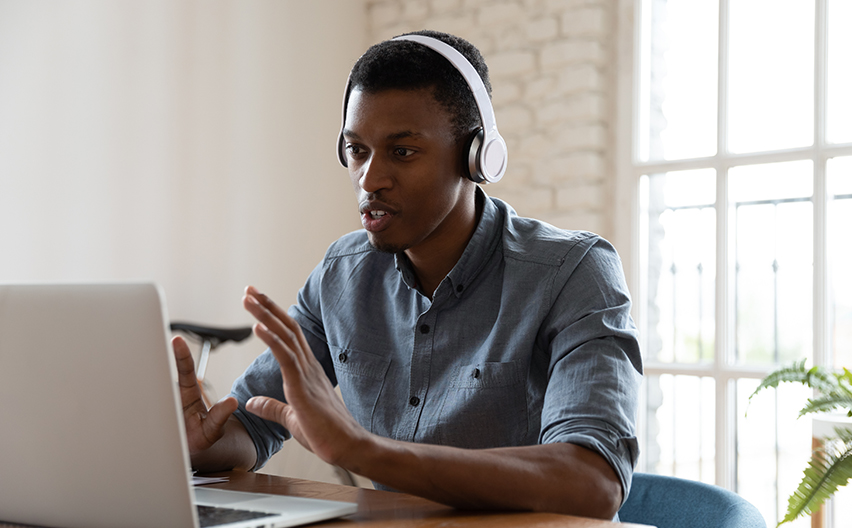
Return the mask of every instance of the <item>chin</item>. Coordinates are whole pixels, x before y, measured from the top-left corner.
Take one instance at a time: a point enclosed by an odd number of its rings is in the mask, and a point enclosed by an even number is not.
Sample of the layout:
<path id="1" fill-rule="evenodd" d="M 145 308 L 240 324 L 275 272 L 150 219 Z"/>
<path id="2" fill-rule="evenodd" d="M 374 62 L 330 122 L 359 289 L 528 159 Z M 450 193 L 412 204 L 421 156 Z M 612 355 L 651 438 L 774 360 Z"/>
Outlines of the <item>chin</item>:
<path id="1" fill-rule="evenodd" d="M 368 239 L 371 245 L 376 249 L 381 252 L 393 254 L 396 254 L 404 251 L 410 247 L 410 245 L 400 244 L 389 241 L 382 240 L 378 237 L 372 234 L 368 234 Z"/>

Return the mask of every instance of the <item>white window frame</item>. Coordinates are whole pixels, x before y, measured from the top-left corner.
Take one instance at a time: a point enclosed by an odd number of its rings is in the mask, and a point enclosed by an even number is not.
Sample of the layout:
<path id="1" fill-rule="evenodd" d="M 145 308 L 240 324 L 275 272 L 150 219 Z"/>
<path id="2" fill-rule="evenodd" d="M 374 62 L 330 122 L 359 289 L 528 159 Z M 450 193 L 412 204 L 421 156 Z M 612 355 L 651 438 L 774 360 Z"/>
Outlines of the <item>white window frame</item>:
<path id="1" fill-rule="evenodd" d="M 643 249 L 640 245 L 639 180 L 642 175 L 707 168 L 716 170 L 716 319 L 714 362 L 706 365 L 645 362 L 645 376 L 665 374 L 711 377 L 716 381 L 715 454 L 715 483 L 727 489 L 736 490 L 736 416 L 735 383 L 738 378 L 762 378 L 775 367 L 745 367 L 734 364 L 734 311 L 730 310 L 733 287 L 732 241 L 730 236 L 728 200 L 728 174 L 730 167 L 811 159 L 814 172 L 814 207 L 813 340 L 814 362 L 821 365 L 831 365 L 829 334 L 830 330 L 826 246 L 827 209 L 826 164 L 831 157 L 852 155 L 852 143 L 830 145 L 826 140 L 825 112 L 826 92 L 826 0 L 815 0 L 814 143 L 809 147 L 743 154 L 731 154 L 727 148 L 726 126 L 728 97 L 727 54 L 729 0 L 719 0 L 717 154 L 711 157 L 682 160 L 643 162 L 637 157 L 640 64 L 642 7 L 641 0 L 619 0 L 617 4 L 617 40 L 614 56 L 616 67 L 616 89 L 615 94 L 616 124 L 614 128 L 615 158 L 613 241 L 621 255 L 629 287 L 634 297 L 633 315 L 641 332 L 643 322 L 642 301 L 645 294 L 640 266 Z M 641 440 L 645 421 L 645 402 L 641 402 L 639 419 Z M 645 471 L 641 457 L 639 471 Z"/>

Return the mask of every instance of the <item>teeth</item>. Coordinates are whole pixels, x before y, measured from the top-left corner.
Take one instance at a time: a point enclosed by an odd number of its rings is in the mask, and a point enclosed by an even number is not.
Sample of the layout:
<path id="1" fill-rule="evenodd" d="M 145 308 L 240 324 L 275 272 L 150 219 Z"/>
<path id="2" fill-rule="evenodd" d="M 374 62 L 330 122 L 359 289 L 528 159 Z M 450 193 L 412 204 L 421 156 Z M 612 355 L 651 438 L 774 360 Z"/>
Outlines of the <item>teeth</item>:
<path id="1" fill-rule="evenodd" d="M 375 211 L 370 211 L 372 218 L 379 218 L 385 215 L 387 213 L 384 211 L 379 211 L 373 210 Z"/>

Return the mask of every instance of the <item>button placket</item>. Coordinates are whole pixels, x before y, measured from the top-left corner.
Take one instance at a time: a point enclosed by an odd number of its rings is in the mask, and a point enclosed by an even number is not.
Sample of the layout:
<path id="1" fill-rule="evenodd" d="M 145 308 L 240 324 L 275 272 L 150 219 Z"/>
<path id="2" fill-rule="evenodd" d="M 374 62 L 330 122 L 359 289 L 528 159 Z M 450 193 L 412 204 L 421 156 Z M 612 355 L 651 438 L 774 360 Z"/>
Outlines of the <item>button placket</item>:
<path id="1" fill-rule="evenodd" d="M 433 347 L 436 315 L 433 309 L 435 302 L 429 308 L 418 317 L 413 329 L 413 344 L 410 367 L 409 397 L 406 403 L 407 411 L 404 419 L 406 423 L 404 434 L 406 440 L 413 441 L 423 412 L 426 395 L 429 389 L 429 384 L 431 368 L 431 356 Z"/>

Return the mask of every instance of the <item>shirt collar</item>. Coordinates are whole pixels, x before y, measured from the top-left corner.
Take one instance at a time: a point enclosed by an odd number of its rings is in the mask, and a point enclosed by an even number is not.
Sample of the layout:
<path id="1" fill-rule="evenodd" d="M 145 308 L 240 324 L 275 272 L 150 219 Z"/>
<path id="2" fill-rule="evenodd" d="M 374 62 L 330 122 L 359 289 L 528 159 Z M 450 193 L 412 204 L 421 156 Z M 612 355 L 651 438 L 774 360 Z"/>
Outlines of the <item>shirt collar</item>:
<path id="1" fill-rule="evenodd" d="M 482 212 L 476 228 L 462 255 L 447 277 L 452 293 L 457 297 L 461 297 L 466 289 L 489 260 L 498 244 L 500 229 L 500 212 L 481 187 L 476 186 L 476 201 L 482 203 Z M 405 284 L 411 289 L 417 289 L 416 277 L 407 256 L 403 252 L 395 254 L 395 266 Z"/>

